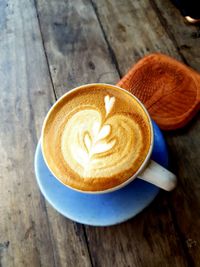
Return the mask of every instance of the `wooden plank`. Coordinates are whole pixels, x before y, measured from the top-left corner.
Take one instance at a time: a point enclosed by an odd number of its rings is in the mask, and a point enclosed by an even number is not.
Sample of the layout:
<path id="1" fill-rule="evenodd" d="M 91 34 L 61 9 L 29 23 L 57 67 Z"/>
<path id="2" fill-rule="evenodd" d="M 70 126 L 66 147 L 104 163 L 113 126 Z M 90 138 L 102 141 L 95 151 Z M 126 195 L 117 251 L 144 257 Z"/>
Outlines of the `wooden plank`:
<path id="1" fill-rule="evenodd" d="M 127 72 L 131 65 L 138 61 L 144 55 L 154 52 L 161 52 L 173 56 L 178 59 L 181 59 L 180 55 L 177 53 L 177 49 L 167 35 L 149 1 L 130 1 L 128 0 L 124 1 L 120 0 L 115 3 L 109 0 L 104 0 L 100 1 L 92 0 L 95 9 L 98 16 L 106 37 L 116 58 L 120 72 L 123 76 Z"/>
<path id="2" fill-rule="evenodd" d="M 104 38 L 89 0 L 84 0 L 68 1 L 62 0 L 58 1 L 54 0 L 47 1 L 43 0 L 36 0 L 39 18 L 43 37 L 51 72 L 56 94 L 59 97 L 68 90 L 81 84 L 96 82 L 101 82 L 114 83 L 118 78 L 114 64 L 110 58 Z"/>
<path id="3" fill-rule="evenodd" d="M 198 71 L 200 71 L 200 31 L 198 26 L 189 25 L 185 22 L 178 9 L 175 8 L 171 1 L 167 0 L 167 1 L 152 0 L 151 2 L 152 6 L 157 13 L 160 19 L 161 24 L 164 26 L 169 36 L 175 44 L 179 52 L 182 56 L 183 61 Z"/>
<path id="4" fill-rule="evenodd" d="M 132 63 L 136 62 L 138 58 L 150 52 L 158 51 L 166 53 L 189 64 L 199 70 L 199 49 L 200 51 L 199 39 L 195 41 L 191 38 L 198 29 L 191 26 L 185 26 L 180 15 L 177 11 L 173 11 L 173 8 L 169 1 L 156 1 L 156 7 L 154 1 L 118 1 L 114 4 L 110 1 L 101 1 L 101 3 L 95 0 L 93 4 L 103 28 L 107 39 L 117 60 L 120 71 L 123 75 Z M 166 195 L 166 198 L 169 203 L 171 219 L 158 216 L 164 226 L 173 220 L 176 234 L 183 251 L 177 250 L 171 247 L 171 252 L 176 251 L 172 257 L 179 257 L 180 262 L 173 263 L 168 261 L 171 257 L 163 257 L 164 262 L 158 266 L 182 266 L 188 261 L 189 266 L 196 266 L 200 265 L 200 256 L 198 242 L 200 239 L 200 233 L 198 229 L 200 228 L 199 213 L 200 205 L 199 194 L 200 182 L 198 178 L 200 166 L 198 147 L 199 149 L 199 120 L 195 119 L 188 127 L 181 131 L 165 134 L 168 142 L 174 168 L 179 178 L 178 188 L 170 195 Z M 144 242 L 139 242 L 137 231 L 134 241 L 142 252 Z M 165 231 L 168 237 L 169 247 L 172 242 L 174 234 L 170 231 Z M 90 233 L 91 237 L 91 247 L 95 247 L 96 241 L 96 231 L 94 235 Z M 147 221 L 150 228 L 154 221 L 152 208 L 151 213 Z M 134 219 L 135 227 L 137 219 L 139 226 L 144 219 L 143 214 Z M 99 266 L 104 260 L 103 256 L 105 251 L 104 249 L 97 259 Z M 148 266 L 155 266 L 154 261 L 149 260 Z M 104 239 L 110 240 L 104 232 Z M 130 225 L 129 236 L 133 232 Z M 109 245 L 107 240 L 106 246 L 114 246 L 114 243 Z M 115 253 L 120 253 L 120 247 Z M 183 253 L 186 255 L 187 261 L 184 258 Z M 168 250 L 163 248 L 166 254 Z M 157 239 L 158 244 L 162 241 Z M 164 25 L 168 25 L 167 30 Z M 158 218 L 155 212 L 154 216 Z M 155 206 L 159 203 L 156 202 Z"/>
<path id="5" fill-rule="evenodd" d="M 176 54 L 176 49 L 166 34 L 165 30 L 161 27 L 159 21 L 156 17 L 155 12 L 150 11 L 151 15 L 146 22 L 145 11 L 151 10 L 151 6 L 141 6 L 139 2 L 133 1 L 118 1 L 114 3 L 110 1 L 96 1 L 101 25 L 99 25 L 90 1 L 84 0 L 78 0 L 70 2 L 52 0 L 47 3 L 43 0 L 37 0 L 37 7 L 45 46 L 56 94 L 59 96 L 71 88 L 80 84 L 99 81 L 104 82 L 116 83 L 118 79 L 118 75 L 114 66 L 115 60 L 113 56 L 112 49 L 117 51 L 121 57 L 116 56 L 122 73 L 125 73 L 130 64 L 137 60 L 140 56 L 148 51 L 160 49 L 160 52 L 165 46 L 165 52 L 169 54 Z M 185 257 L 180 238 L 173 223 L 173 218 L 171 212 L 168 207 L 168 203 L 171 198 L 171 194 L 166 194 L 162 193 L 158 199 L 144 212 L 133 220 L 124 224 L 115 227 L 107 228 L 100 228 L 86 227 L 93 265 L 100 266 L 187 266 L 187 258 Z M 125 41 L 121 41 L 118 32 L 115 28 L 115 24 L 119 22 L 122 29 L 127 18 L 128 36 Z M 130 41 L 131 32 L 134 32 L 139 47 L 133 48 L 133 37 Z M 100 29 L 102 25 L 112 47 L 106 41 Z M 138 26 L 138 19 L 141 11 L 143 15 L 142 20 Z M 135 6 L 138 13 L 136 18 L 133 17 Z M 152 27 L 150 22 L 152 16 L 154 21 Z M 143 45 L 144 42 L 149 44 L 149 48 Z M 113 42 L 117 43 L 122 42 L 114 46 Z M 151 31 L 153 37 L 147 32 Z M 144 34 L 148 35 L 146 40 Z M 141 33 L 142 30 L 146 32 Z M 180 58 L 178 54 L 175 55 Z"/>
<path id="6" fill-rule="evenodd" d="M 199 197 L 200 193 L 200 166 L 199 151 L 200 143 L 199 139 L 200 127 L 200 118 L 198 115 L 189 126 L 183 130 L 176 133 L 167 133 L 166 136 L 170 147 L 171 153 L 173 156 L 172 160 L 174 163 L 174 167 L 179 174 L 180 179 L 179 183 L 179 187 L 176 194 L 172 197 L 172 206 L 181 235 L 187 249 L 191 263 L 191 265 L 200 266 L 200 249 L 199 245 L 200 235 L 199 228 L 200 230 L 200 201 Z M 153 6 L 160 16 L 161 23 L 165 25 L 167 31 L 171 39 L 175 39 L 175 44 L 186 63 L 198 71 L 200 71 L 200 42 L 199 27 L 185 24 L 184 20 L 178 10 L 174 7 L 170 1 L 160 1 L 154 0 L 154 4 Z"/>
<path id="7" fill-rule="evenodd" d="M 4 267 L 17 266 L 73 266 L 90 266 L 90 262 L 87 248 L 84 237 L 83 228 L 76 225 L 65 219 L 46 205 L 43 198 L 40 193 L 34 175 L 33 165 L 34 153 L 37 141 L 40 135 L 41 125 L 47 111 L 54 101 L 54 96 L 45 57 L 38 25 L 37 15 L 35 10 L 34 1 L 16 0 L 0 1 L 0 85 L 1 83 L 0 98 L 0 158 L 1 156 L 0 167 L 1 171 L 0 180 L 0 266 Z"/>
<path id="8" fill-rule="evenodd" d="M 173 218 L 168 207 L 168 203 L 171 197 L 167 193 L 163 193 L 158 196 L 154 202 L 139 215 L 127 222 L 117 226 L 100 228 L 95 228 L 87 227 L 87 232 L 92 255 L 93 255 L 94 266 L 131 266 L 138 267 L 161 266 L 165 267 L 176 266 L 188 266 L 187 259 L 186 259 L 181 247 L 181 242 L 173 223 Z"/>

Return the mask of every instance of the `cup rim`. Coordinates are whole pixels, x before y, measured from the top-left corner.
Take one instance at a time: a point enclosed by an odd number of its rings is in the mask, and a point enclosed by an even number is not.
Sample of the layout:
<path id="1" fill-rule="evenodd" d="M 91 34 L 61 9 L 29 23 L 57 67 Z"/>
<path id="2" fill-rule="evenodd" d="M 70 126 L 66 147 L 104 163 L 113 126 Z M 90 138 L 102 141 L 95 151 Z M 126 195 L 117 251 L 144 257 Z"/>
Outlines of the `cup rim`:
<path id="1" fill-rule="evenodd" d="M 93 195 L 108 193 L 119 190 L 120 189 L 124 187 L 134 180 L 138 175 L 140 173 L 144 170 L 150 159 L 152 153 L 154 142 L 154 135 L 152 122 L 149 114 L 146 108 L 142 102 L 134 95 L 128 91 L 116 85 L 109 84 L 105 83 L 89 83 L 74 88 L 70 90 L 64 94 L 59 98 L 56 101 L 49 110 L 46 115 L 42 125 L 41 136 L 40 141 L 41 139 L 41 149 L 42 153 L 45 163 L 47 166 L 52 175 L 61 183 L 65 186 L 71 189 L 80 193 L 91 194 L 95 194 Z M 140 105 L 146 114 L 149 121 L 151 134 L 151 140 L 149 150 L 145 159 L 139 168 L 134 175 L 129 178 L 124 182 L 114 187 L 105 190 L 97 191 L 84 191 L 70 186 L 62 182 L 54 173 L 49 166 L 44 152 L 43 139 L 44 141 L 44 130 L 49 116 L 56 105 L 64 98 L 71 93 L 78 90 L 92 86 L 99 86 L 109 86 L 114 87 L 128 94 L 136 100 Z"/>

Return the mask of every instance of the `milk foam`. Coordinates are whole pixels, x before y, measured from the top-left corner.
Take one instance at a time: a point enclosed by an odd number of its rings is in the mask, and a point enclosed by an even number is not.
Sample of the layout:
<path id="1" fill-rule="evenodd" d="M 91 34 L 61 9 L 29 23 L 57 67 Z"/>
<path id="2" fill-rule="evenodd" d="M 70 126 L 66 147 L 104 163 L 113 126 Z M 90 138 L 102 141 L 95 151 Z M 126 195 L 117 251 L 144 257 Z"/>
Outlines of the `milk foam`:
<path id="1" fill-rule="evenodd" d="M 134 158 L 134 154 L 140 147 L 141 137 L 137 134 L 141 131 L 133 119 L 121 114 L 109 115 L 115 103 L 115 97 L 108 95 L 104 97 L 105 108 L 105 116 L 95 109 L 89 109 L 82 107 L 80 112 L 73 111 L 73 114 L 67 122 L 64 129 L 61 139 L 61 148 L 63 156 L 66 162 L 70 167 L 72 169 L 84 178 L 97 177 L 106 177 L 108 170 L 110 175 L 116 175 L 122 169 L 125 164 L 127 169 L 133 164 Z M 126 140 L 126 144 L 123 140 L 122 139 Z"/>
<path id="2" fill-rule="evenodd" d="M 79 94 L 75 94 L 59 102 L 48 119 L 44 135 L 44 150 L 49 165 L 53 173 L 64 183 L 78 189 L 92 191 L 105 189 L 121 183 L 129 178 L 137 170 L 144 160 L 148 152 L 150 144 L 150 128 L 147 116 L 140 105 L 130 96 L 123 92 L 119 92 L 115 89 L 106 87 L 105 94 L 103 88 L 92 88 L 86 92 L 83 89 Z"/>

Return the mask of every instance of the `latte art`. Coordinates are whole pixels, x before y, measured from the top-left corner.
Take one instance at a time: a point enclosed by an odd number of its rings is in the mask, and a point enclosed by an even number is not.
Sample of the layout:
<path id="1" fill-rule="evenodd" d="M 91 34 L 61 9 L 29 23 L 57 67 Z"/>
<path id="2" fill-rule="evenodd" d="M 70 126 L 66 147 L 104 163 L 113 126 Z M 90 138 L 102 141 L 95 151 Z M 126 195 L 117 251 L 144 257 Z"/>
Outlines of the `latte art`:
<path id="1" fill-rule="evenodd" d="M 138 136 L 138 140 L 134 140 L 136 136 L 133 132 L 140 131 L 139 127 L 137 127 L 132 119 L 122 114 L 116 114 L 109 116 L 115 102 L 115 97 L 111 97 L 107 94 L 104 98 L 105 106 L 105 118 L 99 111 L 82 107 L 83 110 L 75 112 L 65 125 L 61 140 L 61 148 L 63 156 L 70 168 L 76 170 L 77 173 L 85 178 L 94 177 L 105 177 L 108 171 L 112 171 L 113 174 L 117 174 L 123 167 L 124 163 L 126 165 L 128 160 L 130 168 L 134 160 L 134 153 L 138 151 L 133 150 L 133 144 L 137 142 L 141 142 L 139 134 Z M 121 140 L 122 136 L 126 140 L 126 144 Z M 135 147 L 140 148 L 137 144 Z"/>
<path id="2" fill-rule="evenodd" d="M 68 95 L 52 109 L 52 113 L 48 118 L 44 132 L 44 144 L 43 148 L 47 162 L 54 174 L 64 183 L 74 188 L 86 191 L 95 191 L 104 190 L 117 185 L 125 181 L 135 173 L 142 163 L 147 155 L 150 144 L 150 129 L 147 116 L 135 99 L 123 92 L 122 95 L 116 89 L 111 87 L 101 88 L 102 87 L 94 88 L 92 87 L 76 94 Z"/>

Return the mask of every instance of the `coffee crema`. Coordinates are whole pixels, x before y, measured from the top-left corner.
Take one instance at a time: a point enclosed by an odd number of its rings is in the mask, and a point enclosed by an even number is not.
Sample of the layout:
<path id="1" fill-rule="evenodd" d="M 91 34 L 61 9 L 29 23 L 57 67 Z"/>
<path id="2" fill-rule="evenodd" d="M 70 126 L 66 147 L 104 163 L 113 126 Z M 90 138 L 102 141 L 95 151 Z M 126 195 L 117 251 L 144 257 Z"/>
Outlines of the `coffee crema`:
<path id="1" fill-rule="evenodd" d="M 125 91 L 117 88 L 111 85 L 88 85 L 72 91 L 65 95 L 53 106 L 48 114 L 43 127 L 42 136 L 42 148 L 44 157 L 47 164 L 54 175 L 64 184 L 77 190 L 94 192 L 107 190 L 122 184 L 135 174 L 145 160 L 150 148 L 152 136 L 149 118 L 143 108 L 135 98 Z"/>

